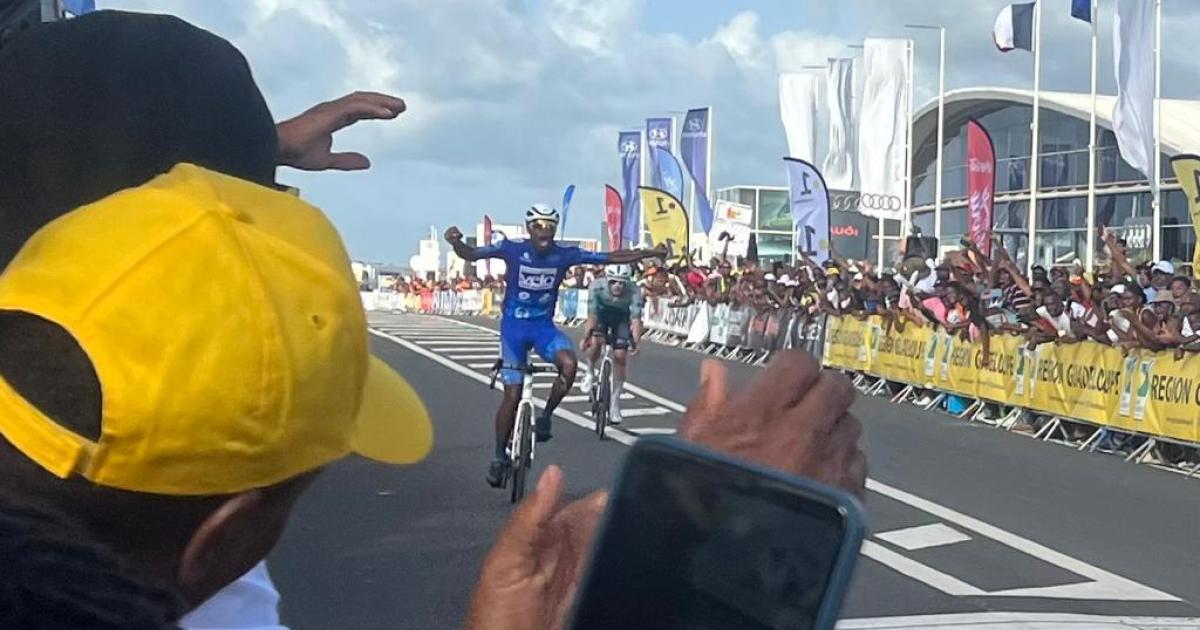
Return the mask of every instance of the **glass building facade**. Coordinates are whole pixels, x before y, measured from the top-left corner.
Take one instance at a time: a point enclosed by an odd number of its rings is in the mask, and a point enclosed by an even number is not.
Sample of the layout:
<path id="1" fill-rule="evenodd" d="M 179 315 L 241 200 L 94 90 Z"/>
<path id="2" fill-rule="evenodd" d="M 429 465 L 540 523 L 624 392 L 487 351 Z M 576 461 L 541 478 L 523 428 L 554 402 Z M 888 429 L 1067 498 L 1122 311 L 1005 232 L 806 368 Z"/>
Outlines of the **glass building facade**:
<path id="1" fill-rule="evenodd" d="M 1029 222 L 1032 106 L 1018 102 L 991 100 L 947 110 L 943 158 L 941 243 L 946 247 L 957 243 L 967 232 L 966 186 L 966 126 L 969 119 L 977 119 L 990 134 L 996 154 L 994 234 L 1002 238 L 1007 250 L 1023 265 L 1029 254 Z M 1095 233 L 1088 235 L 1088 170 L 1089 120 L 1042 106 L 1039 127 L 1040 145 L 1034 264 L 1069 265 L 1075 260 L 1087 262 L 1090 237 L 1096 261 L 1102 257 L 1103 247 Z M 1097 125 L 1095 228 L 1110 226 L 1126 237 L 1135 259 L 1148 260 L 1153 252 L 1153 197 L 1148 179 L 1121 158 L 1113 131 Z M 1164 154 L 1160 234 L 1161 258 L 1189 264 L 1197 244 L 1186 201 L 1173 176 L 1168 158 Z M 924 234 L 931 235 L 935 232 L 936 140 L 918 136 L 914 154 L 913 223 Z M 922 116 L 931 118 L 936 126 L 936 108 Z"/>
<path id="2" fill-rule="evenodd" d="M 1048 266 L 1069 266 L 1076 260 L 1103 264 L 1106 257 L 1098 234 L 1101 227 L 1111 227 L 1127 240 L 1132 260 L 1138 263 L 1152 258 L 1157 240 L 1161 258 L 1190 266 L 1197 243 L 1186 197 L 1175 180 L 1167 155 L 1161 155 L 1162 170 L 1160 226 L 1155 235 L 1153 194 L 1148 179 L 1121 158 L 1115 136 L 1101 115 L 1097 123 L 1095 233 L 1088 230 L 1089 113 L 1066 113 L 1086 95 L 1043 93 L 1039 124 L 1038 187 L 1032 262 Z M 940 246 L 954 249 L 967 232 L 966 165 L 966 130 L 969 119 L 978 120 L 991 136 L 996 154 L 996 181 L 993 231 L 1021 267 L 1029 263 L 1030 178 L 1032 105 L 1029 94 L 984 88 L 961 91 L 947 99 L 943 158 Z M 718 190 L 716 198 L 754 207 L 755 231 L 762 259 L 775 260 L 788 258 L 791 230 L 786 187 L 736 186 Z M 937 107 L 927 105 L 914 125 L 916 146 L 913 155 L 912 225 L 926 236 L 935 234 L 936 154 Z M 888 220 L 882 227 L 873 219 L 864 220 L 870 224 L 866 259 L 891 264 L 900 248 L 901 222 Z M 846 224 L 852 212 L 844 212 L 835 199 L 833 225 Z M 1046 103 L 1055 96 L 1063 100 L 1058 110 Z M 1112 111 L 1111 96 L 1098 109 Z M 1163 144 L 1170 146 L 1171 137 L 1163 137 Z M 884 255 L 878 259 L 880 241 Z"/>

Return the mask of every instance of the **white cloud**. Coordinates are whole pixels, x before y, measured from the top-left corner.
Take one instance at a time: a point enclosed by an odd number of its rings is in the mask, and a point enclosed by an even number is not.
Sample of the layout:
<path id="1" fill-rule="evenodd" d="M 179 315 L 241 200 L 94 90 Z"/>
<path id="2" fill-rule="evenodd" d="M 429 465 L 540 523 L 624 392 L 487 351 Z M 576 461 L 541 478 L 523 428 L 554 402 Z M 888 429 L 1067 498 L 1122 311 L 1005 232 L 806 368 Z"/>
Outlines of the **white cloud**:
<path id="1" fill-rule="evenodd" d="M 621 35 L 634 27 L 636 8 L 633 0 L 547 0 L 544 10 L 549 28 L 568 46 L 581 49 L 594 54 L 612 54 Z"/>
<path id="2" fill-rule="evenodd" d="M 715 107 L 715 176 L 719 185 L 784 182 L 780 160 L 786 148 L 778 118 L 775 74 L 851 53 L 844 46 L 868 35 L 917 39 L 919 98 L 931 97 L 936 83 L 936 34 L 905 31 L 899 25 L 912 20 L 949 27 L 951 85 L 1029 85 L 1031 61 L 1026 53 L 999 54 L 989 40 L 991 24 L 1004 1 L 932 2 L 925 0 L 841 0 L 846 11 L 813 11 L 801 30 L 780 29 L 753 11 L 737 11 L 726 3 L 691 3 L 691 12 L 713 17 L 706 33 L 685 37 L 640 20 L 650 0 L 386 0 L 104 0 L 103 5 L 173 13 L 229 38 L 245 53 L 274 112 L 281 117 L 354 89 L 382 89 L 403 95 L 411 107 L 398 123 L 369 123 L 339 136 L 337 146 L 367 151 L 376 167 L 363 174 L 284 174 L 334 217 L 357 256 L 404 262 L 430 222 L 472 224 L 486 211 L 500 219 L 535 200 L 557 200 L 567 182 L 579 185 L 572 223 L 593 233 L 601 217 L 602 184 L 619 182 L 615 132 L 640 125 L 645 117 L 708 104 Z M 1065 1 L 1047 14 L 1046 87 L 1087 89 L 1087 28 L 1069 18 Z M 1178 9 L 1174 3 L 1166 10 L 1179 13 L 1167 23 L 1168 66 L 1166 91 L 1193 90 L 1197 62 L 1186 51 L 1186 26 L 1200 19 L 1200 11 Z M 1103 52 L 1102 76 L 1111 76 L 1111 52 Z"/>

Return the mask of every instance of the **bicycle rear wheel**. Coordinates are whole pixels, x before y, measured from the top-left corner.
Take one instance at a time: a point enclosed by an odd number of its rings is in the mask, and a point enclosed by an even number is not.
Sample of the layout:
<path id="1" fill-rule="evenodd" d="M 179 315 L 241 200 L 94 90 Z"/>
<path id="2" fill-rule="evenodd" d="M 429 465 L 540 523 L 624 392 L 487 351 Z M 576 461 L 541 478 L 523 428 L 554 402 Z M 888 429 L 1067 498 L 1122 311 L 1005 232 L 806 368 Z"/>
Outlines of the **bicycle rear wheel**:
<path id="1" fill-rule="evenodd" d="M 531 442 L 533 438 L 532 421 L 532 406 L 527 404 L 522 404 L 519 409 L 517 421 L 514 430 L 518 432 L 515 441 L 515 450 L 512 455 L 511 469 L 512 484 L 511 503 L 518 503 L 525 494 L 525 486 L 527 479 L 527 475 L 531 466 Z"/>
<path id="2" fill-rule="evenodd" d="M 612 365 L 609 360 L 602 363 L 595 406 L 595 412 L 596 430 L 600 440 L 606 439 L 606 429 L 611 411 L 611 400 L 612 390 L 611 386 L 612 374 Z"/>

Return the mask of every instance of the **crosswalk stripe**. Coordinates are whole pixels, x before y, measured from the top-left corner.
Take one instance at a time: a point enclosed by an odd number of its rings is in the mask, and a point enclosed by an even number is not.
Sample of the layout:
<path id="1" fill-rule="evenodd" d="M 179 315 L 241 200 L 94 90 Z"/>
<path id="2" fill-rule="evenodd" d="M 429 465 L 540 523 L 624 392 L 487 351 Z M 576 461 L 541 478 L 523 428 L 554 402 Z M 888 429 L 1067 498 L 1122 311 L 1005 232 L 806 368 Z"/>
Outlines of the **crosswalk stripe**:
<path id="1" fill-rule="evenodd" d="M 671 428 L 665 428 L 647 427 L 649 428 L 628 429 L 624 429 L 628 432 L 639 436 L 656 435 L 670 435 L 676 433 L 676 430 Z M 622 416 L 626 415 L 623 411 Z"/>
<path id="2" fill-rule="evenodd" d="M 447 352 L 444 356 L 457 360 L 468 360 L 491 359 L 493 361 L 499 357 L 497 353 L 485 354 L 455 354 Z"/>
<path id="3" fill-rule="evenodd" d="M 448 347 L 468 345 L 477 345 L 487 343 L 493 340 L 479 338 L 458 340 L 440 340 L 416 338 L 412 340 L 422 345 L 437 346 L 444 346 Z"/>
<path id="4" fill-rule="evenodd" d="M 496 344 L 485 346 L 449 346 L 431 345 L 423 346 L 435 351 L 448 350 L 453 350 L 455 349 L 465 351 L 480 352 L 490 350 L 494 352 L 498 349 Z"/>
<path id="5" fill-rule="evenodd" d="M 620 412 L 623 417 L 638 417 L 664 415 L 670 413 L 670 410 L 660 406 L 652 406 L 654 407 L 638 408 L 622 408 Z"/>
<path id="6" fill-rule="evenodd" d="M 482 336 L 477 334 L 447 335 L 440 334 L 436 335 L 425 335 L 413 335 L 414 339 L 418 341 L 444 341 L 448 342 L 459 341 L 494 341 L 494 338 Z"/>
<path id="7" fill-rule="evenodd" d="M 590 402 L 588 395 L 569 395 L 562 398 L 562 403 L 578 403 L 583 402 L 585 403 Z M 626 393 L 622 393 L 620 397 L 621 400 L 631 400 L 635 398 L 632 394 Z"/>

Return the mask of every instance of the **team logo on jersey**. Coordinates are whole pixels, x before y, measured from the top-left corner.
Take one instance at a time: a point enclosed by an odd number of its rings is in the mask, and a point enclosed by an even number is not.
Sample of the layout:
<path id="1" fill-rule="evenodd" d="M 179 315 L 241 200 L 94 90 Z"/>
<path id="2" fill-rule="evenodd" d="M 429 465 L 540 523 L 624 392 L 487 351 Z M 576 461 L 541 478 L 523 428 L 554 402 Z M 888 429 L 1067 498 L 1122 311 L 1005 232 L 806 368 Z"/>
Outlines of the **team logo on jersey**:
<path id="1" fill-rule="evenodd" d="M 548 293 L 542 295 L 539 299 L 539 303 L 545 304 L 551 301 L 551 295 Z"/>
<path id="2" fill-rule="evenodd" d="M 519 268 L 519 273 L 518 286 L 522 289 L 533 291 L 544 291 L 552 289 L 554 286 L 558 271 L 556 268 L 533 267 L 522 265 Z"/>
<path id="3" fill-rule="evenodd" d="M 526 301 L 530 299 L 531 295 L 528 291 L 520 291 L 518 294 L 518 298 L 523 301 Z"/>
<path id="4" fill-rule="evenodd" d="M 529 261 L 531 260 L 530 255 L 528 252 L 523 252 L 520 257 L 521 260 L 525 261 Z"/>

